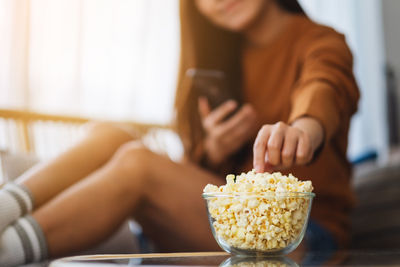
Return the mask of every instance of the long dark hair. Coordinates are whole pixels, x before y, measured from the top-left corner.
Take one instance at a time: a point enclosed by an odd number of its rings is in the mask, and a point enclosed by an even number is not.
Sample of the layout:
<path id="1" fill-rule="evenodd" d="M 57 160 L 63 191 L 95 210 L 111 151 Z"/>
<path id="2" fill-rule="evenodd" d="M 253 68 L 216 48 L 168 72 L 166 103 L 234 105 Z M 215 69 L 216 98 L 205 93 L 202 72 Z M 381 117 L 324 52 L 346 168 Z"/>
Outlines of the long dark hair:
<path id="1" fill-rule="evenodd" d="M 198 11 L 193 0 L 180 0 L 180 21 L 181 39 L 180 62 L 175 101 L 176 118 L 175 123 L 176 129 L 183 142 L 186 156 L 196 161 L 201 153 L 201 141 L 204 136 L 197 108 L 197 100 L 191 89 L 192 86 L 191 81 L 186 78 L 186 71 L 190 68 L 200 68 L 217 69 L 223 71 L 229 79 L 231 89 L 234 95 L 240 96 L 241 86 L 241 38 L 240 34 L 224 30 L 215 26 Z M 303 10 L 297 0 L 275 0 L 281 8 L 290 12 L 305 15 Z"/>
<path id="2" fill-rule="evenodd" d="M 305 14 L 304 10 L 303 9 L 297 0 L 276 0 L 277 4 L 283 9 L 292 13 L 299 14 Z"/>

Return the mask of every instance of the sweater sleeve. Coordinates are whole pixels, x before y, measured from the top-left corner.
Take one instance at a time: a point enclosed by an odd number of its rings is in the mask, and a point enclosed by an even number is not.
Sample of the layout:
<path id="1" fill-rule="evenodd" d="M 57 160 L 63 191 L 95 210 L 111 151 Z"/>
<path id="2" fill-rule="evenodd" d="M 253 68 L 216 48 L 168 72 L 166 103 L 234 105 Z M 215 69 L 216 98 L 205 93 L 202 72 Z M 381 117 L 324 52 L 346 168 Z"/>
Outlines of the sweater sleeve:
<path id="1" fill-rule="evenodd" d="M 291 110 L 289 118 L 289 124 L 301 117 L 308 116 L 316 119 L 323 125 L 325 142 L 331 139 L 335 134 L 344 118 L 349 118 L 356 111 L 359 94 L 358 88 L 353 73 L 353 60 L 351 52 L 346 44 L 344 36 L 332 30 L 321 33 L 315 34 L 300 46 L 303 54 L 300 65 L 300 73 L 298 81 L 291 97 Z"/>

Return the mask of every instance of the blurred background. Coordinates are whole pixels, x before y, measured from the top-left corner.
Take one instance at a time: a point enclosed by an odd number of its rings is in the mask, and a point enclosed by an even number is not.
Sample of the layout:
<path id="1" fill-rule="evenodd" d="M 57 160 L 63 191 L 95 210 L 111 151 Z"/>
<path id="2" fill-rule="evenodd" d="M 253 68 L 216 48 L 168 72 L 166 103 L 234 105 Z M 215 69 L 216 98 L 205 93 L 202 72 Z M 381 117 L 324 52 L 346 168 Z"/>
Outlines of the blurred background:
<path id="1" fill-rule="evenodd" d="M 0 0 L 0 108 L 26 110 L 55 114 L 64 114 L 94 118 L 166 124 L 173 118 L 173 102 L 177 71 L 179 44 L 178 0 Z M 321 23 L 332 26 L 345 35 L 355 57 L 355 71 L 362 94 L 359 110 L 353 120 L 350 138 L 349 157 L 354 161 L 377 156 L 379 160 L 385 161 L 393 148 L 399 144 L 399 115 L 400 88 L 397 81 L 400 76 L 400 38 L 397 23 L 400 10 L 400 2 L 396 0 L 300 0 L 301 4 L 311 18 Z M 5 146 L 6 138 L 1 136 L 0 145 Z"/>
<path id="2" fill-rule="evenodd" d="M 179 21 L 178 0 L 0 0 L 0 158 L 1 180 L 12 179 L 34 163 L 54 156 L 74 142 L 81 132 L 80 125 L 89 119 L 127 121 L 138 124 L 142 128 L 149 146 L 156 150 L 162 150 L 175 160 L 182 154 L 182 145 L 167 125 L 174 119 L 173 104 L 178 66 L 179 44 Z M 399 189 L 392 183 L 398 183 L 400 160 L 398 150 L 400 139 L 400 33 L 399 27 L 400 0 L 301 0 L 300 2 L 308 15 L 316 21 L 328 25 L 345 34 L 354 56 L 354 69 L 361 92 L 361 99 L 357 113 L 353 118 L 350 135 L 348 155 L 355 167 L 354 185 L 362 205 L 355 214 L 356 236 L 359 246 L 376 244 L 378 238 L 386 240 L 386 246 L 400 245 L 400 219 L 392 214 L 399 214 Z M 386 198 L 371 198 L 371 194 L 380 191 Z M 366 220 L 370 221 L 364 228 L 359 226 Z M 365 232 L 369 232 L 369 240 L 365 239 Z M 382 220 L 371 221 L 371 217 Z"/>

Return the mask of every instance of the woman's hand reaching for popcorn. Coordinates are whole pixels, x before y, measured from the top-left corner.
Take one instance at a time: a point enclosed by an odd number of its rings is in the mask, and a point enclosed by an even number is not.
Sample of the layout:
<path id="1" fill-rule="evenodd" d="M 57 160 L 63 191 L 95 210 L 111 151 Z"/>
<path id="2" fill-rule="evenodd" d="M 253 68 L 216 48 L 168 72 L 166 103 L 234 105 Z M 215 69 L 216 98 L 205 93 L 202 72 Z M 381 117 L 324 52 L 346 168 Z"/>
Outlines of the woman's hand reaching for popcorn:
<path id="1" fill-rule="evenodd" d="M 279 122 L 274 124 L 266 124 L 259 130 L 253 149 L 254 162 L 253 162 L 256 172 L 261 172 L 278 170 L 290 168 L 295 165 L 305 165 L 311 161 L 315 152 L 322 144 L 324 136 L 323 128 L 319 121 L 310 117 L 301 117 L 290 125 L 283 122 Z"/>
<path id="2" fill-rule="evenodd" d="M 260 125 L 258 122 L 257 115 L 253 107 L 248 104 L 244 104 L 241 108 L 236 111 L 237 107 L 237 103 L 232 100 L 228 100 L 212 111 L 206 98 L 200 96 L 198 104 L 203 126 L 206 133 L 204 144 L 207 160 L 212 166 L 217 166 L 241 148 L 247 142 L 254 138 Z"/>

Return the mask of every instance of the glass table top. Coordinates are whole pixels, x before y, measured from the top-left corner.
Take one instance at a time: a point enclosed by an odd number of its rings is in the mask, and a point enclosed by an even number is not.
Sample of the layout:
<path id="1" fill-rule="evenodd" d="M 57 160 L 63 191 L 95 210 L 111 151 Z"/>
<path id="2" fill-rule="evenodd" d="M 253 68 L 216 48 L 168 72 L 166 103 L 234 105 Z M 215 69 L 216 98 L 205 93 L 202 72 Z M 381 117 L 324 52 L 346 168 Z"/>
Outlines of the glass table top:
<path id="1" fill-rule="evenodd" d="M 366 251 L 339 251 L 334 254 L 314 253 L 307 253 L 301 256 L 292 253 L 285 257 L 269 258 L 250 258 L 233 256 L 224 252 L 179 253 L 142 254 L 104 255 L 93 255 L 72 257 L 56 260 L 50 263 L 49 267 L 93 267 L 97 266 L 102 267 L 141 266 L 238 266 L 319 266 L 400 266 L 400 249 L 396 250 Z"/>

